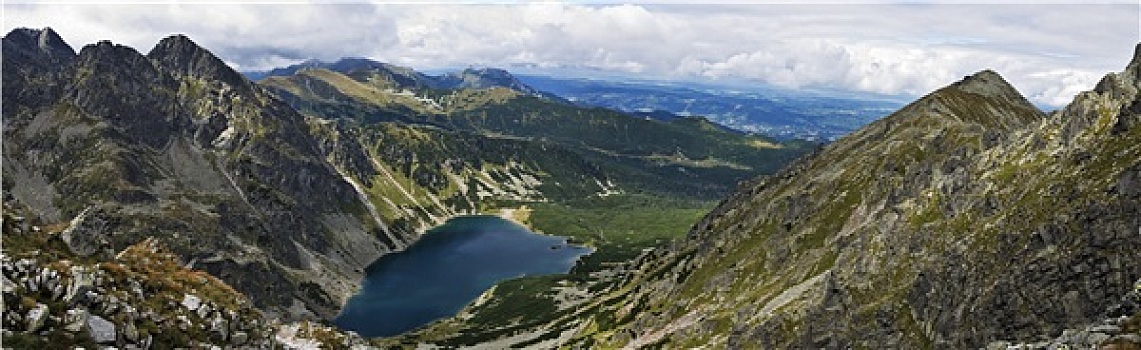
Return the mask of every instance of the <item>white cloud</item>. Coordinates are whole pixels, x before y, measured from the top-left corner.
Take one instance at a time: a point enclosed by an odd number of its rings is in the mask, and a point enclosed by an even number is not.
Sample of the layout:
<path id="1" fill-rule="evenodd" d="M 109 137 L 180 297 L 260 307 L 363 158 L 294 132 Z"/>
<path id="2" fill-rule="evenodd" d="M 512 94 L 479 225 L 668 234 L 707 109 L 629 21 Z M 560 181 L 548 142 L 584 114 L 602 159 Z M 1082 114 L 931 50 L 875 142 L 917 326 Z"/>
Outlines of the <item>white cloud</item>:
<path id="1" fill-rule="evenodd" d="M 1138 4 L 1094 5 L 957 5 L 953 4 L 805 5 L 736 4 L 732 5 L 584 5 L 549 3 L 522 4 L 434 5 L 339 4 L 243 5 L 5 5 L 5 26 L 53 27 L 76 47 L 105 38 L 147 51 L 162 36 L 183 32 L 240 69 L 263 69 L 309 58 L 330 59 L 346 56 L 368 57 L 422 69 L 472 65 L 552 67 L 573 67 L 639 75 L 644 78 L 749 80 L 792 88 L 825 88 L 893 94 L 920 95 L 982 69 L 995 69 L 1037 103 L 1057 105 L 1067 102 L 1078 91 L 1089 89 L 1105 73 L 1123 68 L 1140 37 Z"/>

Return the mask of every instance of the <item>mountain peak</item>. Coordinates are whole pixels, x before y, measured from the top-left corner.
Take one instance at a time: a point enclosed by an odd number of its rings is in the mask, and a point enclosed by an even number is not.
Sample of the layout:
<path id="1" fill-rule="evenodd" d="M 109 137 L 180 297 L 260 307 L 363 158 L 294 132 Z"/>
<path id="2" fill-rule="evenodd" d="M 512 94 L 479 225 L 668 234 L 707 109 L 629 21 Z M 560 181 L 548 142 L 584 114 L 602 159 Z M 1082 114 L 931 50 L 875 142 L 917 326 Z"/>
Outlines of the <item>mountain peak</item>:
<path id="1" fill-rule="evenodd" d="M 14 53 L 41 61 L 45 60 L 56 62 L 73 60 L 77 53 L 49 26 L 42 29 L 22 28 L 14 29 L 4 37 L 4 50 L 6 55 Z"/>
<path id="2" fill-rule="evenodd" d="M 101 40 L 94 44 L 88 44 L 81 49 L 76 59 L 78 65 L 87 67 L 96 71 L 109 70 L 121 72 L 118 74 L 125 74 L 144 69 L 153 70 L 153 67 L 147 59 L 140 53 L 131 47 L 115 44 L 108 40 Z"/>
<path id="3" fill-rule="evenodd" d="M 1133 78 L 1134 76 L 1135 82 L 1141 82 L 1141 43 L 1138 43 L 1135 47 L 1134 54 L 1130 62 L 1127 66 L 1125 71 L 1126 75 L 1131 74 Z"/>
<path id="4" fill-rule="evenodd" d="M 50 27 L 46 27 L 40 31 L 37 40 L 37 45 L 41 51 L 45 52 L 54 57 L 74 57 L 76 54 L 74 50 Z"/>
<path id="5" fill-rule="evenodd" d="M 1139 42 L 1135 47 L 1135 51 L 1133 57 L 1130 62 L 1129 66 L 1137 66 L 1141 65 L 1141 42 Z"/>
<path id="6" fill-rule="evenodd" d="M 993 70 L 987 69 L 966 77 L 962 80 L 951 85 L 961 90 L 983 96 L 991 97 L 1004 98 L 1012 100 L 1017 100 L 1023 98 L 1016 88 L 1011 85 L 999 74 Z"/>
<path id="7" fill-rule="evenodd" d="M 540 92 L 519 80 L 506 70 L 499 68 L 493 68 L 489 67 L 477 68 L 470 67 L 459 72 L 453 73 L 440 77 L 440 82 L 453 88 L 473 88 L 482 89 L 494 87 L 502 87 L 506 88 L 530 95 L 538 95 Z"/>
<path id="8" fill-rule="evenodd" d="M 974 124 L 1008 130 L 1020 127 L 1035 120 L 1043 119 L 1046 115 L 1032 104 L 1015 88 L 997 73 L 988 69 L 965 77 L 961 80 L 937 90 L 895 113 L 906 116 L 913 115 L 936 115 Z"/>
<path id="9" fill-rule="evenodd" d="M 203 78 L 220 80 L 234 86 L 248 86 L 247 81 L 242 76 L 213 54 L 193 41 L 187 36 L 180 34 L 175 34 L 162 39 L 146 56 L 156 61 L 158 65 L 168 70 L 179 74 Z"/>

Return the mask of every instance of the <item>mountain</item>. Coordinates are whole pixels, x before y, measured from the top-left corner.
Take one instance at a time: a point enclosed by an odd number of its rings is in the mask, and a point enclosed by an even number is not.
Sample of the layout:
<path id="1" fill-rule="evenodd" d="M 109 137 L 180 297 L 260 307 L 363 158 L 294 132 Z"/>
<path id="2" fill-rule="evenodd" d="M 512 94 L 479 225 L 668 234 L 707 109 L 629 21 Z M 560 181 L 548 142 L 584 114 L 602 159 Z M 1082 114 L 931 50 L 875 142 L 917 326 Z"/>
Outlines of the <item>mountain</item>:
<path id="1" fill-rule="evenodd" d="M 288 77 L 307 70 L 324 69 L 355 77 L 380 77 L 386 81 L 391 82 L 396 88 L 411 88 L 435 86 L 437 78 L 425 75 L 408 68 L 374 61 L 362 58 L 344 58 L 334 62 L 325 62 L 317 60 L 310 60 L 294 65 L 262 72 L 245 72 L 246 77 L 254 81 L 260 81 L 273 77 Z"/>
<path id="2" fill-rule="evenodd" d="M 500 87 L 444 89 L 427 85 L 433 81 L 414 71 L 365 60 L 347 60 L 321 68 L 299 68 L 290 75 L 252 82 L 182 34 L 164 38 L 146 54 L 106 41 L 85 46 L 77 53 L 51 30 L 16 29 L 3 38 L 3 186 L 6 208 L 19 208 L 23 232 L 35 231 L 2 252 L 13 261 L 31 260 L 4 276 L 24 284 L 6 290 L 5 302 L 22 306 L 4 314 L 5 326 L 20 327 L 23 345 L 75 335 L 62 320 L 69 311 L 53 293 L 38 292 L 85 281 L 49 275 L 69 265 L 121 274 L 109 293 L 134 293 L 133 284 L 155 284 L 147 293 L 163 294 L 159 301 L 176 303 L 187 293 L 217 305 L 227 299 L 248 298 L 250 304 L 224 309 L 251 317 L 245 321 L 230 317 L 218 322 L 250 322 L 245 344 L 277 344 L 268 338 L 296 320 L 331 320 L 358 287 L 366 267 L 380 256 L 407 247 L 424 231 L 455 216 L 512 209 L 517 213 L 531 213 L 538 227 L 569 221 L 584 225 L 575 238 L 597 242 L 598 251 L 585 266 L 591 271 L 625 260 L 664 237 L 673 238 L 736 181 L 774 170 L 816 145 L 805 143 L 782 143 L 726 130 L 697 117 L 655 122 L 608 110 L 586 109 Z M 101 301 L 81 307 L 121 331 L 154 321 L 146 335 L 191 327 L 217 327 L 212 312 L 185 316 L 186 310 L 149 305 L 142 297 L 116 296 L 116 302 Z M 164 344 L 236 344 L 227 337 L 217 340 L 205 329 L 186 339 L 157 338 Z M 608 240 L 590 226 L 624 221 L 634 239 Z M 163 278 L 163 273 L 217 278 L 218 285 L 203 289 Z M 142 250 L 164 257 L 160 271 L 146 268 L 146 259 L 126 262 L 124 252 Z M 646 226 L 605 211 L 617 207 L 639 209 Z M 132 336 L 96 344 L 145 344 L 144 338 Z M 147 317 L 121 316 L 124 306 L 156 313 Z M 503 74 L 484 70 L 469 74 L 507 80 Z M 25 321 L 34 309 L 38 320 L 30 332 Z M 190 324 L 172 323 L 179 315 L 190 317 Z M 661 231 L 659 223 L 683 223 Z"/>
<path id="3" fill-rule="evenodd" d="M 264 81 L 276 77 L 290 77 L 306 71 L 322 69 L 346 75 L 360 81 L 379 79 L 389 83 L 387 87 L 395 90 L 443 89 L 452 90 L 504 88 L 521 94 L 537 96 L 562 101 L 558 96 L 540 91 L 524 83 L 505 70 L 497 68 L 470 68 L 437 76 L 426 75 L 410 68 L 359 58 L 343 58 L 334 62 L 325 62 L 317 60 L 310 60 L 291 66 L 264 71 L 248 72 L 244 74 L 253 81 Z"/>
<path id="4" fill-rule="evenodd" d="M 381 255 L 406 247 L 425 229 L 454 216 L 507 208 L 530 213 L 534 227 L 566 229 L 571 238 L 596 244 L 597 251 L 568 274 L 516 279 L 491 289 L 458 315 L 402 336 L 366 341 L 377 346 L 690 347 L 834 348 L 838 347 L 963 348 L 1012 344 L 1141 347 L 1141 234 L 1141 44 L 1124 72 L 1110 74 L 1061 111 L 1043 114 L 995 72 L 982 71 L 932 93 L 828 145 L 778 141 L 728 130 L 698 116 L 657 120 L 604 109 L 578 107 L 500 87 L 448 89 L 416 85 L 418 74 L 368 62 L 352 62 L 353 69 L 309 68 L 253 83 L 185 36 L 165 37 L 147 54 L 105 41 L 75 51 L 50 30 L 15 29 L 3 38 L 3 246 L 0 263 L 5 344 L 36 348 L 53 345 L 317 347 L 365 345 L 366 340 L 303 320 L 330 319 L 357 288 L 365 267 Z M 706 212 L 706 200 L 729 195 L 682 236 L 658 233 Z"/>
<path id="5" fill-rule="evenodd" d="M 105 256 L 150 237 L 160 237 L 175 253 L 200 268 L 220 276 L 254 301 L 260 309 L 290 317 L 334 316 L 342 300 L 352 294 L 365 266 L 382 254 L 406 245 L 411 235 L 385 233 L 350 184 L 328 164 L 302 116 L 238 74 L 213 55 L 182 35 L 165 38 L 147 55 L 106 41 L 86 46 L 76 55 L 49 30 L 17 29 L 2 39 L 5 50 L 4 61 L 4 190 L 50 223 L 75 219 L 73 234 L 63 236 L 71 250 L 82 256 Z"/>
<path id="6" fill-rule="evenodd" d="M 555 279 L 556 288 L 525 280 L 502 284 L 454 317 L 380 344 L 428 343 L 448 347 L 490 344 L 519 347 L 650 348 L 728 347 L 733 348 L 1132 348 L 1141 344 L 1141 225 L 1141 44 L 1124 72 L 1108 74 L 1093 91 L 1080 93 L 1067 108 L 1044 115 L 994 71 L 983 71 L 927 95 L 888 116 L 799 159 L 777 173 L 747 181 L 696 224 L 684 238 L 646 250 L 626 264 L 582 276 Z M 539 314 L 525 311 L 541 308 L 556 310 Z"/>
<path id="7" fill-rule="evenodd" d="M 496 68 L 468 68 L 461 71 L 443 75 L 437 79 L 439 87 L 455 89 L 469 88 L 480 89 L 485 89 L 495 87 L 502 87 L 528 95 L 540 96 L 541 92 L 527 85 L 515 77 L 505 70 Z"/>
<path id="8" fill-rule="evenodd" d="M 716 198 L 728 192 L 733 184 L 754 175 L 772 173 L 785 163 L 813 147 L 810 143 L 800 141 L 780 142 L 723 128 L 700 117 L 675 118 L 663 121 L 632 117 L 625 113 L 599 108 L 584 108 L 502 87 L 482 88 L 420 88 L 416 86 L 394 84 L 391 79 L 350 71 L 346 73 L 324 68 L 297 71 L 292 75 L 266 78 L 258 83 L 301 112 L 320 119 L 359 123 L 367 128 L 378 123 L 395 123 L 420 127 L 429 130 L 446 130 L 500 139 L 509 138 L 555 145 L 572 151 L 579 156 L 607 170 L 608 178 L 626 190 L 708 198 Z M 510 85 L 517 81 L 506 73 L 493 70 L 469 70 L 457 76 L 491 75 L 502 83 Z"/>
<path id="9" fill-rule="evenodd" d="M 1045 116 L 995 73 L 986 70 L 932 93 L 798 161 L 778 173 L 745 184 L 694 227 L 687 238 L 667 248 L 647 253 L 626 268 L 625 282 L 602 293 L 596 309 L 578 316 L 576 338 L 566 341 L 605 347 L 650 345 L 670 347 L 709 346 L 781 348 L 887 347 L 892 348 L 980 348 L 997 341 L 1035 342 L 1056 337 L 1080 346 L 1098 346 L 1103 342 L 1138 345 L 1139 304 L 1119 299 L 1141 283 L 1141 181 L 1141 47 L 1124 72 L 1109 74 L 1091 91 L 1079 94 L 1068 107 Z M 1072 329 L 1104 319 L 1112 326 L 1079 338 Z"/>

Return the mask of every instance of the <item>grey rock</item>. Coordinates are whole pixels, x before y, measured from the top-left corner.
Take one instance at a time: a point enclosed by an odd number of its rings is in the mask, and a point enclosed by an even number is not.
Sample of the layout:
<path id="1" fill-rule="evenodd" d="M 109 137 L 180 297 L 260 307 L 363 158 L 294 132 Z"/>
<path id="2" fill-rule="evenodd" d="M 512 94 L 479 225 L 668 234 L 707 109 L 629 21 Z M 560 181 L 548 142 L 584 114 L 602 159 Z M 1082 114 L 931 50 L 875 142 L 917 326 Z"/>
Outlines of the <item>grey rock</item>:
<path id="1" fill-rule="evenodd" d="M 197 309 L 197 313 L 200 318 L 204 319 L 208 318 L 213 309 L 208 301 L 207 303 L 200 304 L 202 305 Z"/>
<path id="2" fill-rule="evenodd" d="M 229 325 L 227 321 L 219 314 L 215 314 L 214 318 L 210 322 L 210 332 L 212 340 L 215 340 L 219 342 L 224 342 L 230 337 L 229 330 Z"/>
<path id="3" fill-rule="evenodd" d="M 130 289 L 132 294 L 136 297 L 141 299 L 146 297 L 143 290 L 140 282 L 136 280 L 130 280 Z"/>
<path id="4" fill-rule="evenodd" d="M 116 328 L 113 323 L 99 316 L 93 315 L 88 318 L 87 325 L 87 330 L 94 342 L 102 344 L 111 343 L 116 340 Z"/>
<path id="5" fill-rule="evenodd" d="M 25 287 L 29 292 L 33 293 L 37 293 L 39 290 L 39 285 L 35 278 L 29 278 L 22 281 Z"/>
<path id="6" fill-rule="evenodd" d="M 1010 344 L 1009 342 L 1003 341 L 995 341 L 990 343 L 986 345 L 986 350 L 1005 350 Z"/>
<path id="7" fill-rule="evenodd" d="M 37 331 L 43 327 L 50 311 L 47 305 L 37 303 L 27 314 L 25 318 L 26 328 L 25 326 L 26 331 L 31 332 Z"/>
<path id="8" fill-rule="evenodd" d="M 75 309 L 69 309 L 66 313 L 63 320 L 65 330 L 72 332 L 80 332 L 86 324 L 89 316 L 87 309 L 77 308 Z"/>
<path id="9" fill-rule="evenodd" d="M 4 276 L 0 276 L 0 292 L 7 294 L 14 293 L 16 288 L 16 284 Z"/>
<path id="10" fill-rule="evenodd" d="M 104 309 L 104 314 L 110 315 L 113 314 L 119 310 L 121 306 L 120 302 L 116 296 L 112 295 L 108 295 L 105 302 Z"/>
<path id="11" fill-rule="evenodd" d="M 1107 340 L 1111 338 L 1111 336 L 1107 334 L 1103 333 L 1090 333 L 1089 337 L 1086 340 L 1087 343 L 1093 345 L 1099 345 Z"/>
<path id="12" fill-rule="evenodd" d="M 75 299 L 75 297 L 85 292 L 93 286 L 93 277 L 86 267 L 74 266 L 70 270 L 71 280 L 67 283 L 67 287 L 63 297 L 63 301 L 70 302 Z"/>
<path id="13" fill-rule="evenodd" d="M 243 331 L 239 331 L 233 333 L 230 338 L 230 344 L 238 346 L 245 345 L 249 338 L 248 334 Z"/>
<path id="14" fill-rule="evenodd" d="M 201 305 L 201 299 L 194 295 L 189 294 L 185 294 L 181 304 L 185 307 L 191 311 L 196 311 Z"/>
<path id="15" fill-rule="evenodd" d="M 20 324 L 23 318 L 21 315 L 15 312 L 11 312 L 9 309 L 9 312 L 4 312 L 4 325 L 15 325 Z M 4 327 L 5 331 L 8 327 Z"/>
<path id="16" fill-rule="evenodd" d="M 128 304 L 123 304 L 120 309 L 120 314 L 126 317 L 127 320 L 132 322 L 139 319 L 139 314 L 137 310 L 132 306 Z"/>
<path id="17" fill-rule="evenodd" d="M 1058 338 L 1058 341 L 1063 342 L 1068 342 L 1073 341 L 1073 340 L 1077 335 L 1078 331 L 1077 331 L 1073 329 L 1065 329 L 1062 333 Z"/>
<path id="18" fill-rule="evenodd" d="M 126 340 L 133 343 L 138 343 L 140 339 L 139 340 L 140 335 L 137 328 L 133 322 L 127 322 L 123 327 L 123 335 Z"/>
<path id="19" fill-rule="evenodd" d="M 61 284 L 56 283 L 48 290 L 50 290 L 52 295 L 51 296 L 52 300 L 60 300 L 63 296 L 65 293 L 65 287 Z"/>
<path id="20" fill-rule="evenodd" d="M 1099 325 L 1092 328 L 1089 332 L 1098 333 L 1103 333 L 1113 335 L 1117 334 L 1121 332 L 1121 328 L 1117 326 L 1108 324 L 1102 324 L 1104 325 Z"/>

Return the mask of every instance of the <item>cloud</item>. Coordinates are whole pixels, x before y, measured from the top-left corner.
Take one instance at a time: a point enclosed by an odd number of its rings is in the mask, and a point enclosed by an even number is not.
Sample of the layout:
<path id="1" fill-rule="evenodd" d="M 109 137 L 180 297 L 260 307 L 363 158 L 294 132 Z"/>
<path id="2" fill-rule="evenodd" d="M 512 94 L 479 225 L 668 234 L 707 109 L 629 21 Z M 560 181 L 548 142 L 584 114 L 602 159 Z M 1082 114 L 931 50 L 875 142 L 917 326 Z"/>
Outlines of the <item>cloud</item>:
<path id="1" fill-rule="evenodd" d="M 5 26 L 53 27 L 74 45 L 109 39 L 147 51 L 162 36 L 183 32 L 240 69 L 265 69 L 312 58 L 365 57 L 425 69 L 473 65 L 587 69 L 649 78 L 750 81 L 792 88 L 820 88 L 891 94 L 920 95 L 982 69 L 996 69 L 1036 103 L 1060 106 L 1077 92 L 1091 88 L 1102 74 L 1123 68 L 1140 37 L 1138 4 L 959 5 L 955 4 L 797 5 L 753 4 L 705 5 L 668 4 L 604 5 L 532 3 L 524 4 L 427 5 L 353 4 L 227 5 L 5 5 Z"/>

